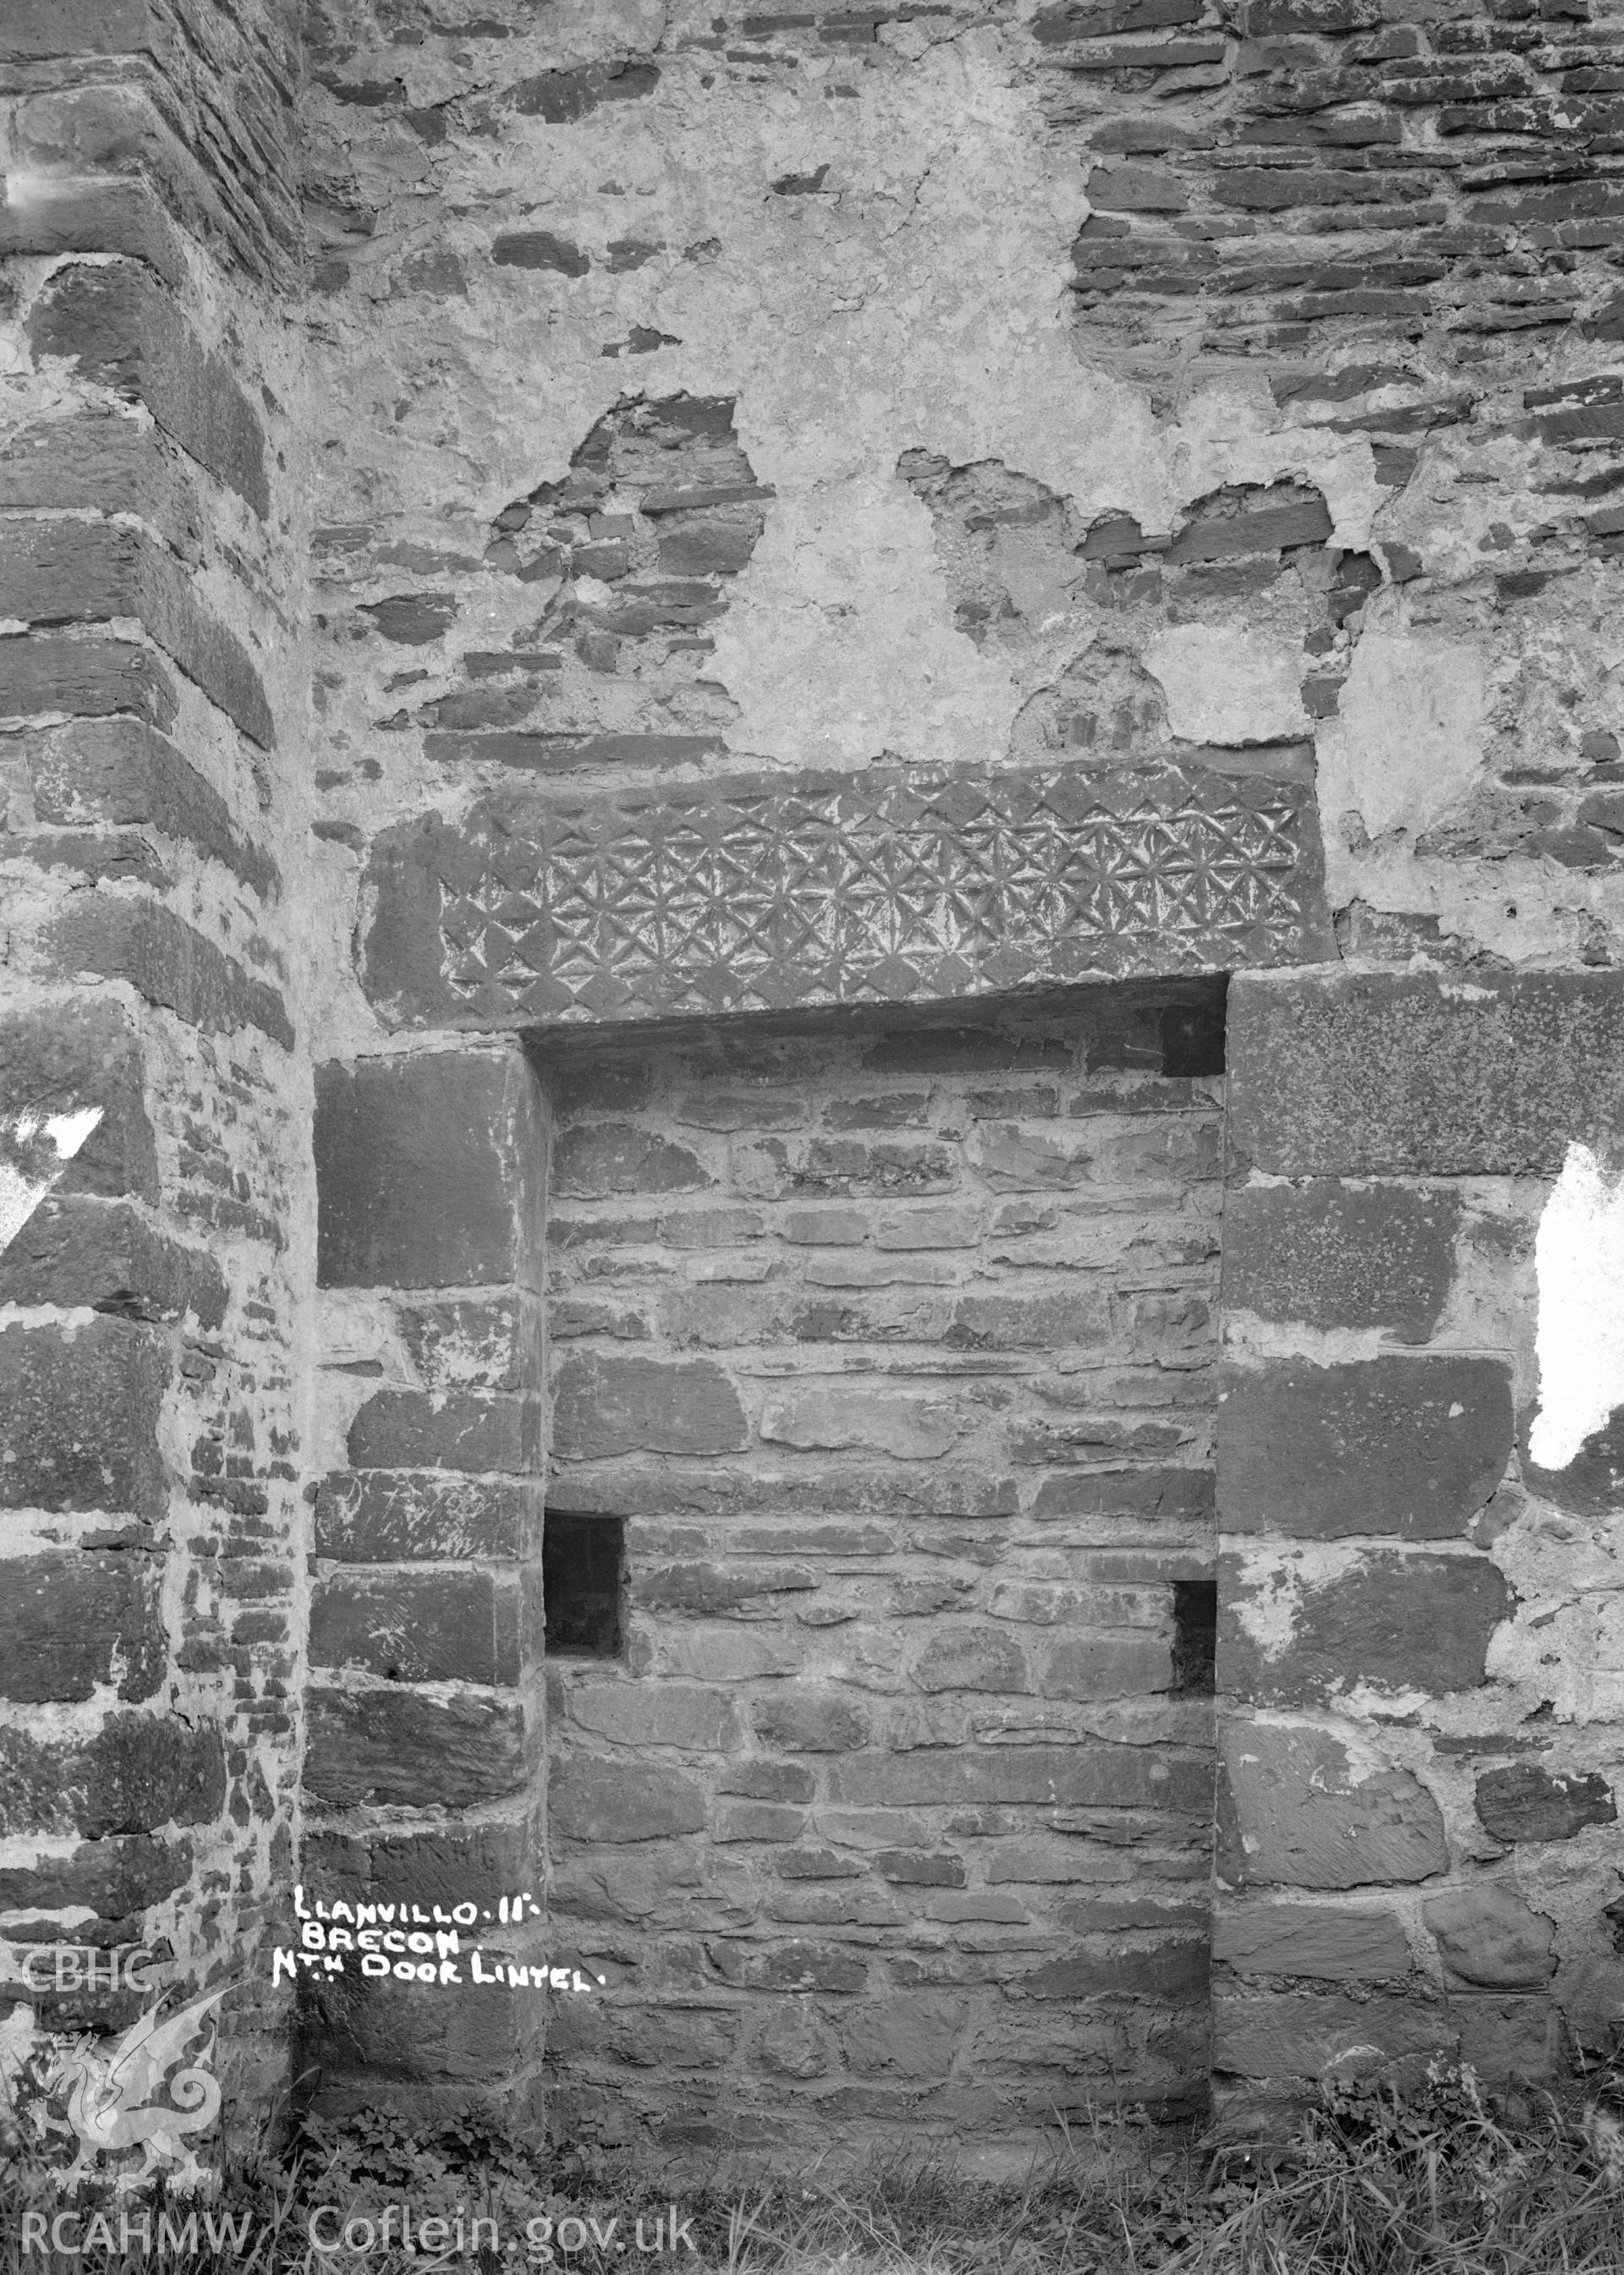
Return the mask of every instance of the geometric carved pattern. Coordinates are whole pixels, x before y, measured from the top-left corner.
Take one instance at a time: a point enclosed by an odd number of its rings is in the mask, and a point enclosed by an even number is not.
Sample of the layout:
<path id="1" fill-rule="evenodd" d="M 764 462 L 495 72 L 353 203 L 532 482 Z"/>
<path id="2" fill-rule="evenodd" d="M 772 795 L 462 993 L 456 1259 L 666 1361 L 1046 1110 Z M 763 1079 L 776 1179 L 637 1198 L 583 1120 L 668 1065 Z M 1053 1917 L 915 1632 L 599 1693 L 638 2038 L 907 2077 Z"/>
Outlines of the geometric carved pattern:
<path id="1" fill-rule="evenodd" d="M 1297 780 L 1171 767 L 1139 773 L 1076 767 L 1021 772 L 877 770 L 857 775 L 764 775 L 561 803 L 529 793 L 493 797 L 427 855 L 441 881 L 439 980 L 460 1024 L 540 1025 L 976 995 L 1088 978 L 1291 963 L 1329 955 L 1312 792 Z"/>

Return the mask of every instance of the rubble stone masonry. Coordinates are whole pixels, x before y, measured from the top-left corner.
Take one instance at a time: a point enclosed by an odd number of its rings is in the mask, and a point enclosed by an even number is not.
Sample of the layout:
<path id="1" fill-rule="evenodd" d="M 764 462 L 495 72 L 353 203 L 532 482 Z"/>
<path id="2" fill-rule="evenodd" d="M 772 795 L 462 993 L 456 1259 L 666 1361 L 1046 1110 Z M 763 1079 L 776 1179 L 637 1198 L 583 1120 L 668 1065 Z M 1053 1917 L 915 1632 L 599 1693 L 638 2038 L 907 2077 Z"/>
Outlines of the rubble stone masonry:
<path id="1" fill-rule="evenodd" d="M 548 1667 L 554 1931 L 609 1979 L 604 1998 L 570 2002 L 553 2022 L 554 2118 L 569 2132 L 627 2139 L 641 2123 L 674 2144 L 793 2143 L 831 2120 L 878 2136 L 925 2121 L 990 2137 L 1130 2097 L 1170 2113 L 1204 2102 L 1212 1772 L 1212 1468 L 1222 1080 L 1164 1073 L 1163 1025 L 1186 1009 L 1108 999 L 1046 1017 L 616 1053 L 561 1076 L 550 1241 L 555 1402 L 549 1509 L 623 1519 L 625 1630 L 619 1663 L 558 1654 Z"/>
<path id="2" fill-rule="evenodd" d="M 220 1989 L 233 2111 L 249 2127 L 294 2068 L 329 2107 L 502 2099 L 570 2136 L 794 2149 L 925 2128 L 992 2153 L 1088 2105 L 1288 2105 L 1344 2066 L 1407 2075 L 1442 2050 L 1495 2077 L 1545 2078 L 1620 2022 L 1620 1380 L 1573 1460 L 1542 1468 L 1535 1421 L 1562 1394 L 1539 1229 L 1574 1153 L 1618 1178 L 1624 853 L 1624 21 L 1611 0 L 11 0 L 0 22 L 0 2040 L 131 2018 L 133 1993 L 28 1986 L 30 1946 L 159 1947 L 180 1984 Z M 457 1992 L 305 1967 L 298 2000 L 272 1975 L 298 1883 L 322 1900 L 499 1909 L 503 1984 Z M 567 1958 L 581 1994 L 517 1977 Z"/>

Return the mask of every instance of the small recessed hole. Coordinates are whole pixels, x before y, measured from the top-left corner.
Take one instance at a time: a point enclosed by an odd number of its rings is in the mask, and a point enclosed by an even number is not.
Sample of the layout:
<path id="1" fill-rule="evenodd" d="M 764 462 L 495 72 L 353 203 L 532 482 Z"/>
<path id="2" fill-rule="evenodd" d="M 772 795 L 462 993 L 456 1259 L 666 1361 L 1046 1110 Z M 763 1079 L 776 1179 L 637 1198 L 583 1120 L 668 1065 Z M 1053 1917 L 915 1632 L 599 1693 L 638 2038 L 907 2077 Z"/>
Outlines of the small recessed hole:
<path id="1" fill-rule="evenodd" d="M 1217 1582 L 1211 1580 L 1190 1580 L 1174 1583 L 1173 1690 L 1178 1694 L 1210 1696 L 1214 1693 L 1217 1607 Z"/>
<path id="2" fill-rule="evenodd" d="M 1163 1075 L 1169 1077 L 1222 1076 L 1226 1069 L 1226 1002 L 1222 990 L 1212 990 L 1196 1001 L 1171 1004 L 1162 1011 L 1159 1024 Z"/>
<path id="3" fill-rule="evenodd" d="M 549 1510 L 545 1513 L 543 1533 L 543 1576 L 546 1651 L 550 1655 L 614 1659 L 621 1656 L 623 1644 L 623 1520 L 615 1516 L 585 1515 Z"/>

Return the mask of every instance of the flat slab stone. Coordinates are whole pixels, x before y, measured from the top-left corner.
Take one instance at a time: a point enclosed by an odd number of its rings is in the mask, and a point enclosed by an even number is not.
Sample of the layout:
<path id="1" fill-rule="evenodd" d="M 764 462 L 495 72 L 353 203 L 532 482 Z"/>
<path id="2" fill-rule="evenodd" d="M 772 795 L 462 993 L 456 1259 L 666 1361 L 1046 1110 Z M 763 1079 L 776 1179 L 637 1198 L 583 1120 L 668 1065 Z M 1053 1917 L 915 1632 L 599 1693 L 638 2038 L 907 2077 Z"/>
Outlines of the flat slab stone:
<path id="1" fill-rule="evenodd" d="M 1235 970 L 1333 958 L 1311 788 L 1287 777 L 1172 767 L 1111 773 L 1074 767 L 1003 773 L 875 769 L 858 775 L 769 775 L 563 801 L 526 786 L 492 792 L 457 826 L 433 814 L 381 834 L 368 865 L 375 911 L 366 942 L 363 979 L 369 998 L 396 1026 L 515 1028 L 977 996 L 1098 978 Z"/>
<path id="2" fill-rule="evenodd" d="M 1510 1844 L 1523 1840 L 1545 1842 L 1571 1839 L 1589 1825 L 1615 1824 L 1618 1815 L 1613 1795 L 1600 1773 L 1552 1773 L 1530 1762 L 1490 1770 L 1477 1780 L 1475 1805 L 1480 1820 L 1494 1839 Z"/>
<path id="3" fill-rule="evenodd" d="M 1213 1911 L 1212 1959 L 1242 1975 L 1371 1982 L 1405 1979 L 1412 1968 L 1411 1953 L 1401 1923 L 1392 1911 L 1252 1901 L 1222 1904 Z"/>
<path id="4" fill-rule="evenodd" d="M 1452 2017 L 1441 2008 L 1423 2004 L 1411 1995 L 1353 1999 L 1348 1996 L 1284 1993 L 1259 1998 L 1220 1999 L 1214 2003 L 1213 2067 L 1221 2074 L 1263 2079 L 1318 2078 L 1338 2069 L 1350 2075 L 1386 2075 L 1402 2065 L 1417 2073 L 1428 2057 L 1450 2055 L 1458 2042 Z"/>
<path id="5" fill-rule="evenodd" d="M 1439 1319 L 1453 1278 L 1460 1198 L 1448 1188 L 1350 1185 L 1339 1180 L 1316 1180 L 1301 1186 L 1240 1187 L 1226 1195 L 1223 1251 L 1223 1299 L 1227 1309 L 1251 1311 L 1270 1320 L 1297 1321 L 1319 1328 L 1384 1328 L 1403 1343 L 1424 1342 Z"/>
<path id="6" fill-rule="evenodd" d="M 1276 1532 L 1305 1540 L 1378 1533 L 1419 1540 L 1461 1535 L 1499 1486 L 1514 1447 L 1514 1423 L 1510 1372 L 1501 1361 L 1462 1355 L 1382 1357 L 1323 1367 L 1293 1357 L 1231 1372 L 1219 1411 L 1218 1506 L 1223 1533 Z"/>
<path id="7" fill-rule="evenodd" d="M 1232 1174 L 1251 1168 L 1292 1177 L 1355 1175 L 1504 1175 L 1560 1170 L 1570 1139 L 1590 1142 L 1624 1115 L 1624 974 L 1531 972 L 1470 981 L 1441 974 L 1342 971 L 1237 978 L 1228 995 L 1228 1106 Z"/>
<path id="8" fill-rule="evenodd" d="M 1438 1945 L 1449 1981 L 1498 1989 L 1533 1988 L 1545 1984 L 1556 1968 L 1552 1920 L 1537 1913 L 1512 1886 L 1487 1883 L 1454 1890 L 1424 1904 L 1424 1921 Z"/>
<path id="9" fill-rule="evenodd" d="M 1356 1765 L 1341 1739 L 1322 1727 L 1254 1723 L 1236 1716 L 1220 1731 L 1220 1766 L 1217 1815 L 1219 1881 L 1230 1888 L 1272 1886 L 1332 1889 L 1424 1880 L 1447 1869 L 1448 1856 L 1441 1813 L 1434 1798 L 1411 1772 L 1395 1765 Z"/>
<path id="10" fill-rule="evenodd" d="M 1484 1683 L 1488 1644 L 1497 1625 L 1510 1615 L 1514 1599 L 1503 1573 L 1484 1554 L 1376 1552 L 1321 1578 L 1299 1573 L 1299 1555 L 1283 1549 L 1278 1558 L 1221 1557 L 1219 1568 L 1218 1682 L 1222 1695 L 1257 1704 L 1289 1705 L 1368 1689 L 1394 1695 L 1417 1691 L 1438 1697 Z"/>

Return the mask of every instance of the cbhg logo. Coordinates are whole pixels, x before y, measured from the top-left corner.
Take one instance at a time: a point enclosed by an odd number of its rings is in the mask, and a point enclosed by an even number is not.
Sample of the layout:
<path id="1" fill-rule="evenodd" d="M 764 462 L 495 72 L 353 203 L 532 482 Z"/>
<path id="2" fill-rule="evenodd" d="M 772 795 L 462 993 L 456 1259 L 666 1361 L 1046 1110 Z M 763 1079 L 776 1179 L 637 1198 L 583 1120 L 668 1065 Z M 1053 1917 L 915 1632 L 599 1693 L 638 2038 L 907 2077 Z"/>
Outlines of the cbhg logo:
<path id="1" fill-rule="evenodd" d="M 141 1948 L 108 1950 L 60 1944 L 30 1948 L 21 1961 L 22 1980 L 35 1993 L 79 1990 L 132 1991 L 144 1996 L 157 1987 L 150 1972 L 165 1965 L 159 1954 Z"/>

